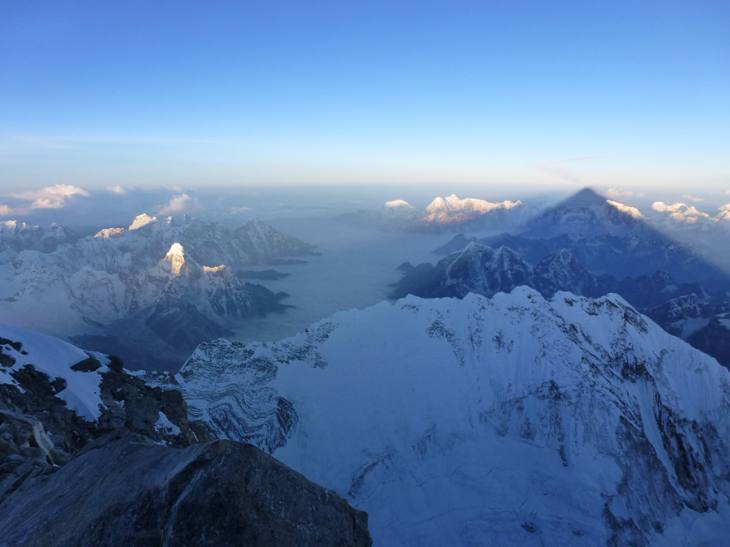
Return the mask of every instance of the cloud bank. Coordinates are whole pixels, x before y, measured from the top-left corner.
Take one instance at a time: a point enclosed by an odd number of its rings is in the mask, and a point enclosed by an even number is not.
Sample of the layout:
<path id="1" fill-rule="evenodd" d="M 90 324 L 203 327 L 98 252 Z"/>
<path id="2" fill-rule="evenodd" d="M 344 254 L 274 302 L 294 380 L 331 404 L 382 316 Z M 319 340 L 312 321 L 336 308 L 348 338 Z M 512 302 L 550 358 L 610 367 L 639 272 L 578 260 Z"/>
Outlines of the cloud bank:
<path id="1" fill-rule="evenodd" d="M 89 197 L 89 191 L 77 186 L 64 184 L 58 184 L 56 185 L 48 186 L 38 189 L 17 193 L 12 195 L 14 198 L 31 202 L 28 208 L 32 210 L 41 209 L 58 209 L 64 207 L 68 198 L 75 196 Z"/>
<path id="2" fill-rule="evenodd" d="M 107 191 L 117 195 L 123 195 L 127 193 L 127 189 L 124 187 L 120 185 L 115 185 L 107 187 Z"/>
<path id="3" fill-rule="evenodd" d="M 667 214 L 674 220 L 678 222 L 682 222 L 690 224 L 694 224 L 702 220 L 712 221 L 717 220 L 711 215 L 698 209 L 694 206 L 682 202 L 668 203 L 661 201 L 652 202 L 652 208 L 655 212 Z"/>
<path id="4" fill-rule="evenodd" d="M 193 203 L 193 198 L 185 193 L 183 193 L 172 197 L 168 203 L 159 207 L 159 212 L 164 215 L 170 215 L 179 214 L 189 210 Z"/>

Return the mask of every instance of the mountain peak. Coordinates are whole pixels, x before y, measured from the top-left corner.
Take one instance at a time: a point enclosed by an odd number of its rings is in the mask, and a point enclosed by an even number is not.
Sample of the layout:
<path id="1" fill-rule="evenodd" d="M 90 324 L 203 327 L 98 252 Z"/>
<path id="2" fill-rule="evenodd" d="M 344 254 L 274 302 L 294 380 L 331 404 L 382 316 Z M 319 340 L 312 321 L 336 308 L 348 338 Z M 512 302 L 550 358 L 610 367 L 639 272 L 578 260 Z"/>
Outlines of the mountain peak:
<path id="1" fill-rule="evenodd" d="M 528 232 L 538 237 L 549 237 L 559 235 L 566 235 L 584 237 L 590 237 L 609 234 L 614 235 L 626 235 L 643 226 L 641 212 L 634 207 L 618 202 L 609 200 L 592 189 L 587 187 L 551 208 L 547 210 L 530 222 Z"/>
<path id="2" fill-rule="evenodd" d="M 171 273 L 175 276 L 179 276 L 185 264 L 185 255 L 183 246 L 178 242 L 173 243 L 165 256 L 165 260 L 169 263 Z"/>
<path id="3" fill-rule="evenodd" d="M 585 187 L 568 198 L 561 203 L 561 206 L 570 207 L 587 207 L 599 205 L 603 205 L 606 201 L 606 198 L 590 187 Z"/>
<path id="4" fill-rule="evenodd" d="M 157 221 L 157 217 L 149 215 L 147 213 L 143 213 L 136 216 L 128 228 L 129 231 L 134 231 L 139 229 L 149 224 Z"/>
<path id="5" fill-rule="evenodd" d="M 463 299 L 413 297 L 342 313 L 311 326 L 305 333 L 279 342 L 246 344 L 218 340 L 201 344 L 176 376 L 191 411 L 221 436 L 248 442 L 272 452 L 276 458 L 366 509 L 375 544 L 417 544 L 423 537 L 443 545 L 461 544 L 479 520 L 479 544 L 533 544 L 536 529 L 541 542 L 560 545 L 666 544 L 662 530 L 676 529 L 679 509 L 690 508 L 681 518 L 716 519 L 718 531 L 724 522 L 713 507 L 722 507 L 730 488 L 726 480 L 730 465 L 721 455 L 727 450 L 730 427 L 724 395 L 730 374 L 713 359 L 666 333 L 615 294 L 592 300 L 561 291 L 548 300 L 532 289 L 521 287 L 489 298 L 470 293 Z M 619 516 L 637 524 L 616 526 Z M 369 339 L 359 352 L 362 333 Z M 517 518 L 508 533 L 507 518 Z"/>

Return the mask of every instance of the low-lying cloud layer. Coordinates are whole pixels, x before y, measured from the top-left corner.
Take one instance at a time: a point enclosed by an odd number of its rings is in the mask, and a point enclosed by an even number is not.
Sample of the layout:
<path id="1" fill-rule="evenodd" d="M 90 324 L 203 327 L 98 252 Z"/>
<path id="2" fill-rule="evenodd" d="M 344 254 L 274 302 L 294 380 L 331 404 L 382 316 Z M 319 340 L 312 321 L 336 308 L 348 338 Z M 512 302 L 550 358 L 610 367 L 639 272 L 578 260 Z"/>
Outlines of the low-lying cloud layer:
<path id="1" fill-rule="evenodd" d="M 76 196 L 85 197 L 89 197 L 89 192 L 81 187 L 65 184 L 58 184 L 44 187 L 37 189 L 14 193 L 9 196 L 15 200 L 19 200 L 22 204 L 12 207 L 6 204 L 0 204 L 0 216 L 6 216 L 13 214 L 23 215 L 35 210 L 52 209 L 60 209 L 64 207 L 69 199 Z"/>
<path id="2" fill-rule="evenodd" d="M 719 209 L 717 214 L 713 215 L 701 210 L 694 206 L 682 202 L 668 203 L 661 201 L 656 201 L 652 203 L 652 208 L 655 212 L 668 215 L 675 221 L 691 224 L 695 224 L 702 221 L 711 222 L 717 222 L 721 220 L 730 220 L 730 203 L 722 205 Z"/>

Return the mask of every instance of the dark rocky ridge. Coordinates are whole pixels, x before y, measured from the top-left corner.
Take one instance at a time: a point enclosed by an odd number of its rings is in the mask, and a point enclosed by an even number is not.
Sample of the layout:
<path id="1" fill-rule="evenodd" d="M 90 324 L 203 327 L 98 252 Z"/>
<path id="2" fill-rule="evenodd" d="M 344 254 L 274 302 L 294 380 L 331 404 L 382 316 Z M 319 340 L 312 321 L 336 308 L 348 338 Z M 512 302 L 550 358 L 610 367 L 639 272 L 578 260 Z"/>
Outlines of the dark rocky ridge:
<path id="1" fill-rule="evenodd" d="M 21 341 L 0 337 L 0 371 L 10 375 L 16 384 L 0 383 L 0 545 L 261 545 L 284 544 L 311 545 L 370 545 L 366 514 L 351 508 L 344 500 L 312 483 L 251 446 L 233 442 L 209 442 L 209 430 L 201 423 L 189 421 L 187 407 L 179 391 L 151 385 L 127 372 L 119 359 L 112 357 L 104 365 L 92 354 L 68 367 L 75 374 L 99 375 L 100 416 L 93 422 L 78 416 L 59 396 L 67 387 L 64 377 L 51 377 L 31 364 L 20 367 L 23 358 L 31 358 Z"/>
<path id="2" fill-rule="evenodd" d="M 347 545 L 366 546 L 371 544 L 365 513 L 355 510 L 335 494 L 312 483 L 252 446 L 229 441 L 216 441 L 179 448 L 163 447 L 139 435 L 112 434 L 89 445 L 73 460 L 54 473 L 28 480 L 0 503 L 0 535 L 6 545 L 58 545 L 75 546 L 98 545 L 154 546 L 293 545 L 334 546 Z"/>

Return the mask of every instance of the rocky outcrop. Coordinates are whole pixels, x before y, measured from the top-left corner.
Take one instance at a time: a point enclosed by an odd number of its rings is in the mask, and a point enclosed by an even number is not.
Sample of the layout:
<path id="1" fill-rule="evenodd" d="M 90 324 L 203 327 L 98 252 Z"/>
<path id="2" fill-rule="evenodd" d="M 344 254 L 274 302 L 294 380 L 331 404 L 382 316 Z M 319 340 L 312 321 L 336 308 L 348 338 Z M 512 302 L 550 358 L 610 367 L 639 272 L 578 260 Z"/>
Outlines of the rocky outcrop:
<path id="1" fill-rule="evenodd" d="M 366 546 L 371 544 L 367 528 L 367 515 L 352 508 L 335 494 L 312 483 L 252 446 L 228 441 L 217 441 L 180 448 L 161 446 L 142 436 L 113 434 L 89 445 L 74 459 L 54 473 L 27 480 L 0 503 L 0 536 L 4 545 L 44 546 L 49 545 L 201 546 L 256 545 Z"/>
<path id="2" fill-rule="evenodd" d="M 229 441 L 209 442 L 209 426 L 188 420 L 188 410 L 180 391 L 162 381 L 150 386 L 142 376 L 125 370 L 120 359 L 86 351 L 55 338 L 7 327 L 0 327 L 0 545 L 145 545 L 370 545 L 366 514 L 352 508 L 334 494 L 320 488 L 252 446 Z"/>
<path id="3" fill-rule="evenodd" d="M 66 463 L 88 443 L 110 432 L 120 430 L 138 433 L 157 443 L 173 446 L 184 446 L 208 438 L 207 427 L 202 424 L 191 424 L 188 420 L 186 406 L 179 391 L 154 387 L 127 372 L 118 358 L 88 353 L 56 339 L 13 329 L 3 328 L 0 337 L 0 435 L 0 499 L 28 477 L 47 472 Z M 97 408 L 84 407 L 77 402 L 90 399 Z"/>

